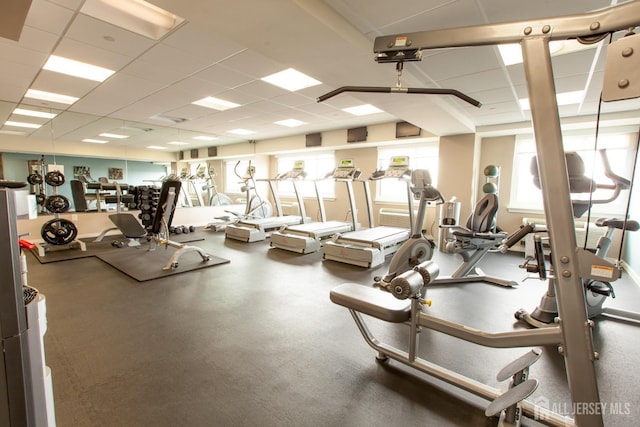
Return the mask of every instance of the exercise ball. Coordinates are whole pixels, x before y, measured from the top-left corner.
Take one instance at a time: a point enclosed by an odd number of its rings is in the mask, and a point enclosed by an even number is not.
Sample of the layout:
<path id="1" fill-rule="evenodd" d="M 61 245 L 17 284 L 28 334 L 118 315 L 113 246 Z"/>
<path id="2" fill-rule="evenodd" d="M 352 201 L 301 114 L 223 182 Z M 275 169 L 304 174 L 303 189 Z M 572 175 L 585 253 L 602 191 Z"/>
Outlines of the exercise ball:
<path id="1" fill-rule="evenodd" d="M 497 193 L 498 189 L 497 185 L 496 184 L 491 182 L 488 182 L 484 184 L 482 188 L 483 193 L 489 194 L 493 194 Z"/>
<path id="2" fill-rule="evenodd" d="M 499 167 L 495 165 L 489 165 L 484 168 L 484 175 L 488 177 L 497 177 L 499 174 Z"/>

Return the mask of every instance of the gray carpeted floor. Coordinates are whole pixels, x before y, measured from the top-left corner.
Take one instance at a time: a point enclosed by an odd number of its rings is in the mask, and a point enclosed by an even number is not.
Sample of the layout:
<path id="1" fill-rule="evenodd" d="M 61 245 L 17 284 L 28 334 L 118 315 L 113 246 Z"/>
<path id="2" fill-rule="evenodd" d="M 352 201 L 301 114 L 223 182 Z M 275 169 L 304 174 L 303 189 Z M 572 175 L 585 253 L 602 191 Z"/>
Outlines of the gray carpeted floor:
<path id="1" fill-rule="evenodd" d="M 372 277 L 385 273 L 385 266 L 370 270 L 322 260 L 321 253 L 301 255 L 268 248 L 268 242 L 246 243 L 224 240 L 224 233 L 209 233 L 198 245 L 209 253 L 232 261 L 227 264 L 140 283 L 94 257 L 46 264 L 29 261 L 29 283 L 47 296 L 48 330 L 45 339 L 47 363 L 52 370 L 58 427 L 109 426 L 390 426 L 394 425 L 463 426 L 491 425 L 483 414 L 485 401 L 464 393 L 450 394 L 455 389 L 393 361 L 387 365 L 376 364 L 374 351 L 365 344 L 347 310 L 328 301 L 330 289 L 343 282 L 371 283 Z M 640 331 L 637 325 L 611 320 L 599 320 L 593 336 L 602 359 L 597 363 L 601 399 L 623 413 L 605 413 L 606 426 L 635 426 L 640 412 L 640 396 L 635 391 L 640 375 L 637 368 Z M 520 307 L 534 308 L 546 286 L 537 280 L 528 280 L 514 290 L 481 284 L 436 287 L 430 291 L 432 314 L 488 331 L 519 329 L 512 314 Z M 527 349 L 487 349 L 427 330 L 421 334 L 421 357 L 493 386 L 506 387 L 495 380 L 496 372 Z M 530 372 L 541 383 L 533 398 L 544 398 L 561 408 L 569 400 L 562 357 L 550 346 Z M 482 265 L 486 273 L 519 280 L 524 277 L 521 256 L 490 254 Z M 613 305 L 640 310 L 639 288 L 626 278 L 617 283 Z M 406 326 L 373 322 L 371 326 L 380 339 L 401 346 L 405 341 Z M 443 275 L 453 271 L 458 262 L 448 255 L 436 253 Z M 528 419 L 524 425 L 537 425 Z"/>

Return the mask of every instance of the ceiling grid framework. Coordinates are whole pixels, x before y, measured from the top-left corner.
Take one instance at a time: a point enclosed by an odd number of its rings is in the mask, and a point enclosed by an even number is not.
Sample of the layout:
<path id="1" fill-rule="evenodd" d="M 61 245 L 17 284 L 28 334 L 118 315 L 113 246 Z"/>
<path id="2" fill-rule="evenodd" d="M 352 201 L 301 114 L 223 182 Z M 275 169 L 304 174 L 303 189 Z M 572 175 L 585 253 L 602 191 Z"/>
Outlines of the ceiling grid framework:
<path id="1" fill-rule="evenodd" d="M 406 64 L 400 81 L 403 86 L 456 89 L 482 102 L 482 108 L 471 107 L 454 98 L 416 95 L 344 94 L 318 104 L 317 97 L 341 86 L 395 86 L 397 75 L 393 64 L 375 64 L 372 48 L 375 36 L 586 12 L 612 5 L 611 0 L 552 1 L 532 2 L 524 0 L 401 0 L 391 3 L 356 0 L 241 0 L 230 2 L 203 0 L 154 0 L 150 2 L 183 18 L 185 22 L 157 41 L 81 13 L 84 0 L 33 0 L 19 41 L 0 38 L 0 57 L 6 65 L 0 72 L 0 122 L 18 121 L 12 111 L 19 106 L 55 112 L 53 138 L 74 143 L 119 129 L 129 133 L 129 138 L 108 142 L 142 150 L 152 142 L 171 151 L 265 139 L 406 120 L 436 135 L 476 132 L 480 128 L 529 121 L 531 113 L 518 102 L 528 96 L 521 64 L 504 65 L 496 47 L 449 49 L 425 52 L 423 61 Z M 579 103 L 560 107 L 562 117 L 593 116 L 598 108 L 606 47 L 593 48 L 552 58 L 558 92 L 585 90 L 585 99 Z M 51 54 L 90 63 L 116 71 L 109 79 L 98 83 L 41 69 Z M 291 93 L 261 80 L 264 76 L 292 67 L 323 83 Z M 37 101 L 23 97 L 29 89 L 39 89 L 79 97 L 72 105 Z M 2 131 L 23 132 L 25 138 L 52 139 L 49 125 L 36 129 L 20 129 L 6 125 L 0 128 L 0 141 L 15 135 L 1 135 Z M 240 104 L 237 108 L 221 112 L 192 104 L 208 95 Z M 608 114 L 640 110 L 638 100 L 603 105 L 602 111 Z M 367 116 L 353 116 L 342 109 L 370 103 L 383 111 Z M 256 132 L 246 137 L 231 135 L 229 131 L 240 127 Z M 289 119 L 304 123 L 297 127 L 287 127 L 275 123 Z M 206 141 L 192 139 L 204 135 L 217 139 Z M 167 145 L 180 139 L 186 146 Z"/>

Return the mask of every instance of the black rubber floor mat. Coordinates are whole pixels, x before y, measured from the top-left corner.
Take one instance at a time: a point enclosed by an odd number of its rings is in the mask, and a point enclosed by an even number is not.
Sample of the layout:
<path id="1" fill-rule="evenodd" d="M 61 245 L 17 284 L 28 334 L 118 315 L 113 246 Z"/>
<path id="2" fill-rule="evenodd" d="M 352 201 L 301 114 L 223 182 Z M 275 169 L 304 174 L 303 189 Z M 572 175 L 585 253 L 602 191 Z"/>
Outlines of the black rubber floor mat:
<path id="1" fill-rule="evenodd" d="M 146 281 L 228 263 L 231 262 L 227 259 L 221 258 L 216 256 L 210 255 L 210 260 L 204 261 L 198 252 L 194 251 L 185 252 L 178 260 L 178 266 L 169 270 L 163 270 L 177 249 L 172 247 L 159 247 L 153 251 L 149 251 L 147 246 L 142 246 L 138 248 L 133 248 L 127 247 L 97 255 L 98 258 L 125 274 L 140 282 Z"/>

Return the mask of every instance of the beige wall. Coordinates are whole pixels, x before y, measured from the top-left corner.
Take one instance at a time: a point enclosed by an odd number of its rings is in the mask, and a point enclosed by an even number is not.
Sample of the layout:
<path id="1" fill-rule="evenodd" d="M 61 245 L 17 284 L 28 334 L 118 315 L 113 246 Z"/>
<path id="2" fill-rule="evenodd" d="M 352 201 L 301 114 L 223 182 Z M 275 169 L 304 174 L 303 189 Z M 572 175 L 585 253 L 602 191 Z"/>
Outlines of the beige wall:
<path id="1" fill-rule="evenodd" d="M 467 134 L 465 135 L 448 136 L 440 138 L 439 151 L 439 167 L 438 188 L 446 200 L 451 200 L 454 196 L 457 202 L 461 202 L 460 211 L 460 222 L 464 224 L 472 209 L 473 203 L 475 203 L 475 168 L 474 154 L 476 147 L 476 139 L 474 134 Z"/>

